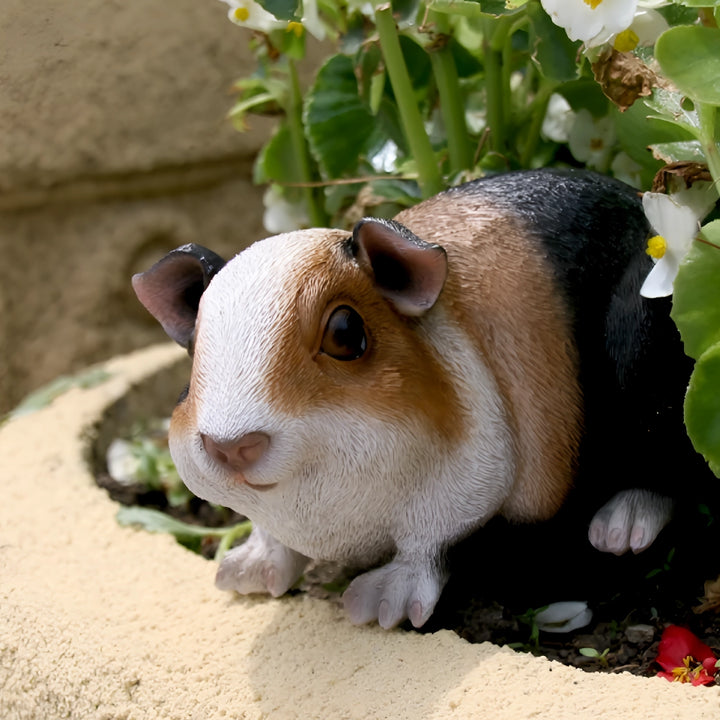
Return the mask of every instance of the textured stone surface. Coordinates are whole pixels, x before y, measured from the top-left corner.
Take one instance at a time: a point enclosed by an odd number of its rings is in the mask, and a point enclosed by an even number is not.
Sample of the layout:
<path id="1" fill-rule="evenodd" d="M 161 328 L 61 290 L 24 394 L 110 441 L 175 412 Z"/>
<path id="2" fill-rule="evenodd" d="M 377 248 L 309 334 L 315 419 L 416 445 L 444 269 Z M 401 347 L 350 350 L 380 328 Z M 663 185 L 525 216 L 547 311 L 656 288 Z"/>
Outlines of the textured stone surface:
<path id="1" fill-rule="evenodd" d="M 245 32 L 227 22 L 225 6 L 215 0 L 131 1 L 85 0 L 76 3 L 57 0 L 32 5 L 22 0 L 3 0 L 0 46 L 0 188 L 5 193 L 95 174 L 138 172 L 155 168 L 254 152 L 265 135 L 261 127 L 240 135 L 225 120 L 233 81 L 252 65 Z"/>
<path id="2" fill-rule="evenodd" d="M 145 268 L 164 252 L 184 242 L 197 241 L 229 255 L 262 236 L 262 189 L 251 185 L 252 166 L 256 152 L 271 130 L 267 122 L 253 122 L 249 133 L 238 133 L 226 119 L 233 81 L 252 70 L 254 62 L 248 49 L 249 34 L 227 21 L 226 6 L 216 0 L 50 1 L 34 5 L 20 0 L 3 0 L 0 27 L 0 319 L 0 414 L 15 405 L 29 390 L 92 362 L 163 338 L 161 330 L 143 311 L 130 291 L 130 273 Z"/>

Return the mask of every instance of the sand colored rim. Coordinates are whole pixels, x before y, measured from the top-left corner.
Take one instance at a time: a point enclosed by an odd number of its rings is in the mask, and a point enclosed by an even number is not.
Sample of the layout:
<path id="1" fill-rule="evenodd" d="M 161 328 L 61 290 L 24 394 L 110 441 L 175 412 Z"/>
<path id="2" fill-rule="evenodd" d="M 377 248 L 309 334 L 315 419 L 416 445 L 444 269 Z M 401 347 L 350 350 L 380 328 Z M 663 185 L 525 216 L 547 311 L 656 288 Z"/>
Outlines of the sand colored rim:
<path id="1" fill-rule="evenodd" d="M 390 718 L 394 719 L 487 718 L 653 718 L 717 718 L 720 711 L 720 688 L 696 688 L 628 675 L 591 674 L 490 644 L 470 645 L 448 631 L 427 635 L 352 626 L 332 603 L 301 596 L 276 600 L 232 597 L 213 588 L 214 564 L 188 552 L 168 537 L 120 527 L 115 521 L 116 505 L 95 485 L 88 460 L 89 447 L 102 442 L 106 425 L 117 422 L 160 390 L 183 354 L 176 347 L 161 345 L 104 364 L 109 379 L 90 389 L 68 391 L 46 408 L 6 423 L 0 430 L 3 497 L 0 507 L 0 718 L 212 719 L 217 718 Z M 134 394 L 135 404 L 123 400 Z"/>

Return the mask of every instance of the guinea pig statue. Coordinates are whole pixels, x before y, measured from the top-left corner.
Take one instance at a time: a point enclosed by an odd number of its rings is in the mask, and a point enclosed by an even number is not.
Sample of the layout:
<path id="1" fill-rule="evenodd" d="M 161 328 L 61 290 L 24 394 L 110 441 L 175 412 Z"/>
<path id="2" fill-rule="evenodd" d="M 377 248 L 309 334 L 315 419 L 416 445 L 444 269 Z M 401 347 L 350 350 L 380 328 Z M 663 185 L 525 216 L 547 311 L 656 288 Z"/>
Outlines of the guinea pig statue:
<path id="1" fill-rule="evenodd" d="M 589 541 L 600 550 L 619 554 L 649 547 L 671 516 L 675 464 L 692 452 L 682 422 L 682 401 L 691 367 L 669 313 L 669 299 L 645 300 L 638 291 L 653 262 L 645 252 L 650 231 L 637 191 L 617 181 L 585 171 L 543 169 L 492 176 L 455 187 L 402 212 L 393 220 L 364 218 L 351 230 L 306 228 L 256 242 L 228 262 L 194 243 L 178 248 L 132 280 L 138 298 L 193 359 L 190 381 L 172 416 L 169 448 L 180 475 L 192 493 L 245 515 L 254 523 L 250 538 L 223 558 L 215 581 L 220 589 L 280 596 L 296 582 L 311 558 L 364 568 L 343 595 L 350 621 L 392 627 L 407 618 L 418 628 L 431 616 L 448 576 L 443 559 L 447 549 L 497 516 L 528 523 L 553 517 L 585 468 L 606 494 L 589 523 Z"/>

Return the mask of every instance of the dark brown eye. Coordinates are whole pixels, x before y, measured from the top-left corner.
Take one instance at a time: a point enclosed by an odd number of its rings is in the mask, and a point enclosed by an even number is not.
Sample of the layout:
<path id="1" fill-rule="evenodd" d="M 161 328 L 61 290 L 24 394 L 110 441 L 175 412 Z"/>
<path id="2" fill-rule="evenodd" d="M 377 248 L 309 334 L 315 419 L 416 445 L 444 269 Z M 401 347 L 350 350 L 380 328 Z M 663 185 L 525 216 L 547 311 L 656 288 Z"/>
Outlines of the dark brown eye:
<path id="1" fill-rule="evenodd" d="M 324 353 L 338 360 L 347 361 L 357 359 L 363 355 L 367 348 L 367 339 L 362 318 L 354 309 L 348 306 L 339 306 L 333 311 L 328 320 L 324 333 L 320 349 Z"/>

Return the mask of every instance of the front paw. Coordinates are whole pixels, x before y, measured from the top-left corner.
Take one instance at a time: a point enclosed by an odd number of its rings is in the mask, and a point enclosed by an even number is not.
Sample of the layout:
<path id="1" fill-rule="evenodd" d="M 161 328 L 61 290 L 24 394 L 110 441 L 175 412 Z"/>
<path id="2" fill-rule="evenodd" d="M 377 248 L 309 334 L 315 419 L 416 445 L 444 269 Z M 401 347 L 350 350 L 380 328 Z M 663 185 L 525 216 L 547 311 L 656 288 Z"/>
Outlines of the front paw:
<path id="1" fill-rule="evenodd" d="M 355 624 L 362 624 L 377 620 L 380 626 L 386 629 L 392 628 L 408 617 L 414 627 L 421 627 L 431 615 L 447 579 L 447 574 L 432 564 L 416 564 L 396 559 L 386 565 L 363 574 L 355 578 L 343 595 L 343 603 L 351 621 Z"/>
<path id="2" fill-rule="evenodd" d="M 590 525 L 588 535 L 590 541 L 598 550 L 620 555 L 630 550 L 634 553 L 638 553 L 648 548 L 654 541 L 659 533 L 671 518 L 673 504 L 670 499 L 647 490 L 632 489 L 618 493 L 596 513 Z"/>
<path id="3" fill-rule="evenodd" d="M 260 528 L 255 527 L 246 542 L 230 551 L 223 557 L 216 575 L 215 584 L 221 590 L 235 591 L 241 594 L 270 593 L 274 598 L 284 594 L 299 578 L 308 562 L 308 558 L 281 544 Z"/>

